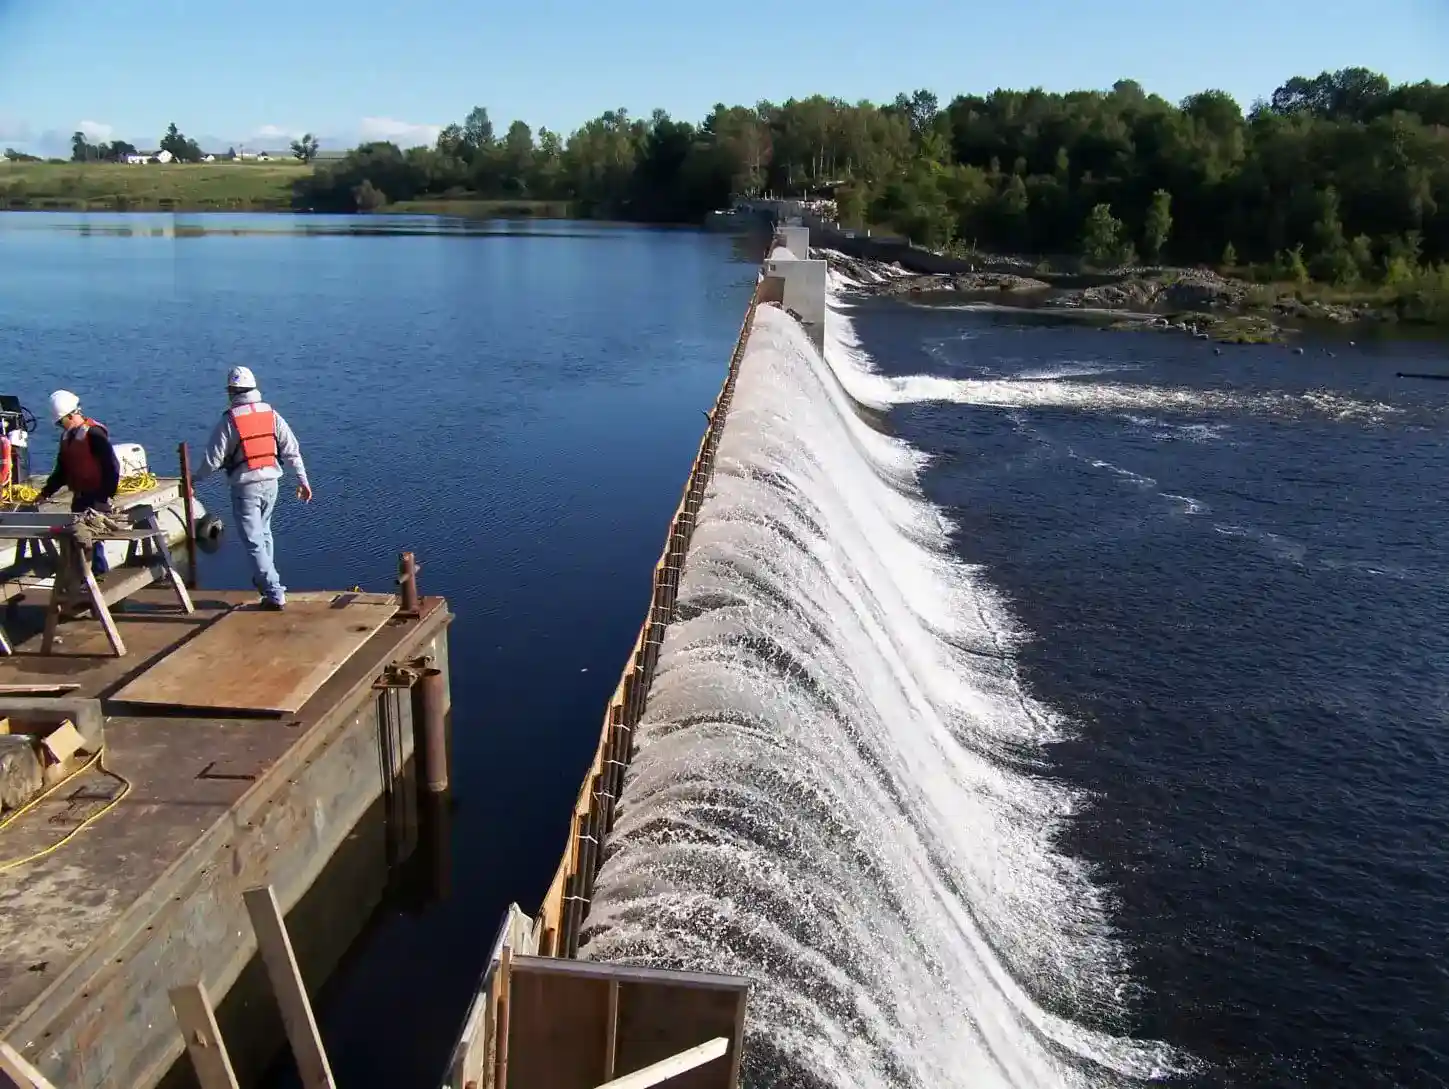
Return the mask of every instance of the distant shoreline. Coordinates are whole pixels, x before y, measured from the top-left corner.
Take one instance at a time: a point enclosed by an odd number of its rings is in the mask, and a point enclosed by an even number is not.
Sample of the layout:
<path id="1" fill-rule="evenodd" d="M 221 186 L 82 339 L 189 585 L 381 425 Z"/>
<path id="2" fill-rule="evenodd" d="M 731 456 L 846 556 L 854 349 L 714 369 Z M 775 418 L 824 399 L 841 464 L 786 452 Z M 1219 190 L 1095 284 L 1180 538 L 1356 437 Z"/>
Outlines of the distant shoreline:
<path id="1" fill-rule="evenodd" d="M 118 202 L 95 199 L 66 200 L 48 198 L 22 204 L 14 200 L 0 205 L 0 212 L 55 213 L 76 213 L 99 212 L 123 215 L 132 214 L 142 215 L 163 213 L 192 214 L 348 215 L 363 219 L 370 215 L 452 215 L 481 218 L 590 219 L 571 213 L 568 202 L 487 200 L 467 201 L 408 201 L 387 205 L 372 212 L 335 213 L 286 205 L 245 203 L 188 203 L 171 200 L 148 202 L 131 201 Z"/>
<path id="2" fill-rule="evenodd" d="M 294 185 L 313 175 L 316 163 L 275 161 L 145 164 L 0 161 L 0 211 L 50 212 L 306 214 L 313 210 L 297 206 Z M 442 198 L 389 203 L 377 210 L 386 214 L 432 214 L 491 217 L 577 218 L 572 202 L 555 200 Z"/>

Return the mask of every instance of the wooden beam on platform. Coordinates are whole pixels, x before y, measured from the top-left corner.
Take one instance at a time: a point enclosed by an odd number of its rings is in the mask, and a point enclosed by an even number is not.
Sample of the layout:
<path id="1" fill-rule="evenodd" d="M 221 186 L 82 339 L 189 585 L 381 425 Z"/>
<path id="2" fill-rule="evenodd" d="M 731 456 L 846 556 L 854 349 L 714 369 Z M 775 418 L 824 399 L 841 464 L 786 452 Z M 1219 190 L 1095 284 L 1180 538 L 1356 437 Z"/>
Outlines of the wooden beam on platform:
<path id="1" fill-rule="evenodd" d="M 597 1089 L 649 1089 L 723 1056 L 728 1049 L 729 1041 L 724 1037 L 715 1037 L 705 1043 L 645 1067 L 628 1075 L 603 1083 Z"/>
<path id="2" fill-rule="evenodd" d="M 243 896 L 258 942 L 259 950 L 281 1012 L 284 1027 L 293 1051 L 300 1079 L 306 1089 L 335 1089 L 335 1083 L 285 925 L 273 888 L 268 885 L 245 890 Z"/>
<path id="3" fill-rule="evenodd" d="M 173 988 L 169 992 L 171 1003 L 182 1032 L 186 1048 L 201 1089 L 239 1089 L 238 1082 L 216 1020 L 214 1010 L 203 984 L 196 983 Z"/>
<path id="4" fill-rule="evenodd" d="M 7 1043 L 0 1041 L 0 1089 L 55 1089 L 51 1082 L 47 1079 L 17 1051 Z"/>

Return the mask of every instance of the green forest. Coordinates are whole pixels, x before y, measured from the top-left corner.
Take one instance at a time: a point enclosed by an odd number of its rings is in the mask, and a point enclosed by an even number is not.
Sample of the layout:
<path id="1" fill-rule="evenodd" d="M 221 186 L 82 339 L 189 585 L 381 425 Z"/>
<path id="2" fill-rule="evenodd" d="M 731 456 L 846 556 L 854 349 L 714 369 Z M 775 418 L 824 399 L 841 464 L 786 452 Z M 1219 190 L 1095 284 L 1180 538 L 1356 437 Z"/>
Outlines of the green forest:
<path id="1" fill-rule="evenodd" d="M 434 146 L 404 150 L 387 143 L 365 144 L 296 183 L 298 206 L 327 210 L 371 210 L 392 202 L 435 198 L 568 201 L 578 216 L 692 224 L 737 196 L 834 196 L 842 224 L 892 230 L 930 248 L 1079 256 L 1101 266 L 1141 261 L 1238 267 L 1261 262 L 1285 279 L 1384 283 L 1449 260 L 1449 83 L 1390 84 L 1384 76 L 1358 68 L 1294 78 L 1246 110 L 1222 91 L 1207 90 L 1174 104 L 1126 80 L 1105 91 L 1010 91 L 958 96 L 943 108 L 932 92 L 918 91 L 883 105 L 818 97 L 748 107 L 717 105 L 700 125 L 674 120 L 661 110 L 642 120 L 621 109 L 606 112 L 567 137 L 515 120 L 500 136 L 483 106 L 441 133 Z"/>

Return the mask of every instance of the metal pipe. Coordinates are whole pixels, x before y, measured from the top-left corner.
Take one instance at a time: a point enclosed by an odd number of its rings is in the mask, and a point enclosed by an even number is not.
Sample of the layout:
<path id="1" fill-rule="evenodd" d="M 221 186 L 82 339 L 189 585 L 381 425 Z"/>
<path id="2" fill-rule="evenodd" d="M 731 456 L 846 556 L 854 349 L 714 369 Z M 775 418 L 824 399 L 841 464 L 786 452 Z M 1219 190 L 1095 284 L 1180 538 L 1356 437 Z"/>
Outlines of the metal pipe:
<path id="1" fill-rule="evenodd" d="M 194 508 L 194 486 L 190 465 L 188 444 L 184 441 L 179 444 L 180 486 L 185 527 L 185 540 L 189 570 L 188 582 L 191 589 L 196 589 L 198 584 L 197 547 Z"/>
<path id="2" fill-rule="evenodd" d="M 442 902 L 448 899 L 452 885 L 452 867 L 451 834 L 452 803 L 450 798 L 437 795 L 429 795 L 422 799 L 421 814 L 429 865 L 430 893 L 434 902 Z"/>
<path id="3" fill-rule="evenodd" d="M 414 743 L 427 792 L 437 794 L 447 791 L 449 784 L 449 763 L 447 747 L 445 706 L 446 690 L 442 669 L 429 667 L 422 670 L 411 691 Z"/>
<path id="4" fill-rule="evenodd" d="M 401 598 L 401 610 L 405 613 L 418 614 L 420 610 L 415 555 L 411 552 L 400 553 L 398 578 Z"/>

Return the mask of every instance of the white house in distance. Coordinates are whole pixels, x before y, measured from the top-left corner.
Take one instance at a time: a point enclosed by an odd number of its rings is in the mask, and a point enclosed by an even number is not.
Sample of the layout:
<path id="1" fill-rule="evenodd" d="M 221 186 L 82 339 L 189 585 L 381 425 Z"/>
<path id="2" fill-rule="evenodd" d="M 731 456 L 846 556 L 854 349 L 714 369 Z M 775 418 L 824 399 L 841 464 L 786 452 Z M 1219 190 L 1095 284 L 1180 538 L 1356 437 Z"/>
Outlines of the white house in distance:
<path id="1" fill-rule="evenodd" d="M 212 163 L 220 161 L 237 161 L 260 162 L 287 161 L 293 158 L 289 153 L 273 151 L 256 151 L 238 150 L 234 154 L 224 153 L 219 154 L 211 153 L 203 154 L 200 161 L 204 163 Z M 152 151 L 126 155 L 124 161 L 129 164 L 135 165 L 173 162 L 174 156 L 168 151 Z M 320 152 L 317 158 L 343 158 L 346 152 Z"/>

